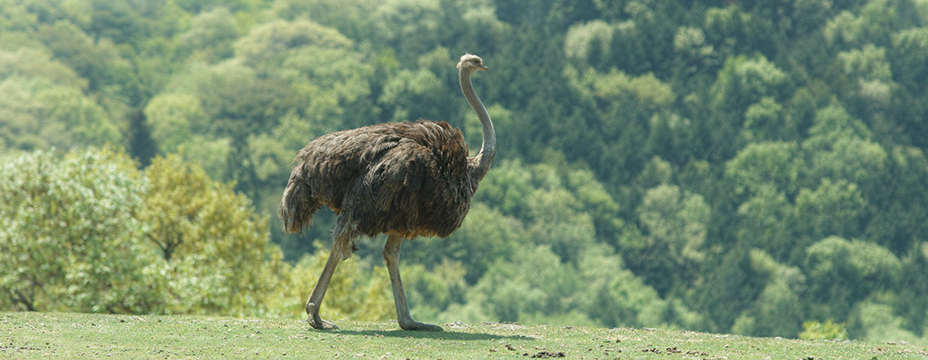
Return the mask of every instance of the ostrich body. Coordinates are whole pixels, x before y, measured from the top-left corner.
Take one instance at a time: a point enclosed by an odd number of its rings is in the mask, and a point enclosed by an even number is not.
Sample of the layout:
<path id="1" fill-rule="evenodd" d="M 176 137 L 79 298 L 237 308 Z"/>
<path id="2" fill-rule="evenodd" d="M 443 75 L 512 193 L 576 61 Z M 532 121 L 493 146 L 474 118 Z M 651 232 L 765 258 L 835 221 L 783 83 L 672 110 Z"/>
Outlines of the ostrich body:
<path id="1" fill-rule="evenodd" d="M 402 241 L 420 236 L 446 237 L 460 226 L 469 210 L 472 196 L 492 163 L 496 149 L 495 133 L 489 115 L 474 91 L 470 79 L 472 73 L 487 69 L 478 56 L 466 54 L 457 65 L 462 92 L 479 117 L 483 132 L 483 144 L 477 156 L 467 158 L 468 148 L 460 130 L 453 128 L 445 121 L 427 121 L 379 124 L 320 136 L 298 152 L 279 210 L 286 232 L 297 233 L 309 224 L 314 213 L 324 205 L 337 213 L 337 222 L 333 234 L 333 247 L 327 263 L 306 304 L 309 325 L 318 329 L 336 329 L 335 324 L 320 319 L 319 308 L 334 270 L 340 261 L 348 258 L 356 250 L 355 239 L 359 236 L 389 235 L 383 253 L 391 279 L 398 321 L 402 329 L 441 331 L 439 326 L 415 322 L 409 314 L 398 266 Z"/>

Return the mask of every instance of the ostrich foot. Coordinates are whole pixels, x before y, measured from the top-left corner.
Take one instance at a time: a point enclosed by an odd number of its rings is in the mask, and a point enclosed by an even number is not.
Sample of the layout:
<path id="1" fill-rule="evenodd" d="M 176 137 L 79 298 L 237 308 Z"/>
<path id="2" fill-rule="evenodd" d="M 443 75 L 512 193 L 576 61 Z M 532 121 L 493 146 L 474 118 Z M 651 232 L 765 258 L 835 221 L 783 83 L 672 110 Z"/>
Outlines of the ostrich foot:
<path id="1" fill-rule="evenodd" d="M 312 328 L 320 330 L 338 330 L 338 327 L 332 322 L 320 319 L 319 320 L 318 315 L 315 319 L 313 316 L 309 316 L 307 320 L 306 320 Z"/>
<path id="2" fill-rule="evenodd" d="M 427 331 L 442 332 L 443 330 L 441 327 L 436 325 L 412 321 L 404 322 L 406 321 L 400 323 L 400 327 L 404 330 L 409 331 Z"/>
<path id="3" fill-rule="evenodd" d="M 318 308 L 314 303 L 308 302 L 306 306 L 306 309 L 309 316 L 306 321 L 309 325 L 315 329 L 324 330 L 338 330 L 338 327 L 332 322 L 321 319 L 318 313 Z"/>

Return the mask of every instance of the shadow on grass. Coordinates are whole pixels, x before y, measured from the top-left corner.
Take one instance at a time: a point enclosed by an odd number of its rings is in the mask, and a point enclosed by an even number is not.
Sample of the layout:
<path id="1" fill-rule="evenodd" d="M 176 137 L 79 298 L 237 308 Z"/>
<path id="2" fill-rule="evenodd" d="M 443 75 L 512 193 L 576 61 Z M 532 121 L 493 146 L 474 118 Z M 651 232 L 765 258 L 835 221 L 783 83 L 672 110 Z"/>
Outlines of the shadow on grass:
<path id="1" fill-rule="evenodd" d="M 519 335 L 502 335 L 478 333 L 471 333 L 447 331 L 439 332 L 423 332 L 398 330 L 378 331 L 380 330 L 364 331 L 338 330 L 338 334 L 354 336 L 378 336 L 402 338 L 425 339 L 458 340 L 495 340 L 504 339 L 530 341 L 535 339 L 531 337 Z"/>
<path id="2" fill-rule="evenodd" d="M 468 340 L 472 341 L 479 340 L 496 340 L 505 339 L 527 341 L 531 341 L 536 340 L 532 337 L 527 335 L 507 335 L 488 333 L 478 333 L 464 332 L 459 328 L 450 328 L 445 326 L 443 332 L 413 331 L 405 331 L 400 329 L 392 330 L 337 330 L 330 333 L 351 336 L 378 336 L 400 338 L 423 339 L 460 340 Z M 310 330 L 322 332 L 321 330 Z"/>

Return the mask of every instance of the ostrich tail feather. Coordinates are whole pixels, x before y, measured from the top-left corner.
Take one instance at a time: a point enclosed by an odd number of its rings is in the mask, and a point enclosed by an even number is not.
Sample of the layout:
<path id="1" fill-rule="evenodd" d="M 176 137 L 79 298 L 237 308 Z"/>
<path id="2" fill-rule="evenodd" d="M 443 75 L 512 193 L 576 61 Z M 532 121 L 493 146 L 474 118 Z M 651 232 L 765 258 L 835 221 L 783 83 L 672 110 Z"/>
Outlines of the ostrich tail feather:
<path id="1" fill-rule="evenodd" d="M 300 178 L 295 176 L 291 176 L 283 195 L 279 209 L 279 215 L 283 221 L 283 229 L 290 233 L 299 233 L 304 228 L 309 225 L 314 214 L 321 206 L 319 203 L 314 200 L 310 186 Z"/>

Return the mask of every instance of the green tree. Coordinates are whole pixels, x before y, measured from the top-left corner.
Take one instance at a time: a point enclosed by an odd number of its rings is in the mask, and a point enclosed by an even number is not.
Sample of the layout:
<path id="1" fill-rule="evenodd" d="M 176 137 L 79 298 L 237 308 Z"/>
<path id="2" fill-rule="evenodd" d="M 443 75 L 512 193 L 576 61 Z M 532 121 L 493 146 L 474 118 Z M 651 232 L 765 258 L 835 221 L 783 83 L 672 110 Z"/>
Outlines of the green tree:
<path id="1" fill-rule="evenodd" d="M 726 164 L 726 175 L 734 179 L 737 186 L 737 191 L 751 194 L 761 192 L 767 187 L 779 192 L 794 196 L 799 189 L 800 183 L 800 177 L 804 172 L 806 166 L 802 152 L 797 144 L 784 142 L 758 142 L 749 144 Z"/>
<path id="2" fill-rule="evenodd" d="M 349 1 L 337 0 L 317 0 L 311 1 L 289 0 L 279 0 L 273 2 L 273 10 L 280 18 L 290 21 L 303 17 L 309 18 L 323 25 L 337 29 L 341 33 L 352 39 L 369 39 L 375 36 L 374 23 L 371 18 L 381 2 L 369 0 L 353 0 Z"/>
<path id="3" fill-rule="evenodd" d="M 890 64 L 886 58 L 886 48 L 878 48 L 869 43 L 859 50 L 855 49 L 837 54 L 837 60 L 843 67 L 845 75 L 849 81 L 857 85 L 854 92 L 844 90 L 848 97 L 846 103 L 853 106 L 854 112 L 863 118 L 869 118 L 875 114 L 884 112 L 891 103 L 893 89 L 897 86 L 893 80 Z"/>
<path id="4" fill-rule="evenodd" d="M 438 30 L 443 26 L 442 19 L 443 11 L 441 2 L 437 0 L 394 0 L 382 3 L 376 10 L 374 14 L 374 26 L 379 37 L 393 48 L 398 50 L 397 54 L 408 54 L 400 60 L 415 60 L 415 54 L 423 54 L 429 51 L 428 44 L 437 44 L 442 32 Z"/>
<path id="5" fill-rule="evenodd" d="M 217 7 L 198 14 L 192 19 L 190 29 L 184 33 L 180 35 L 178 39 L 185 51 L 192 53 L 192 58 L 208 62 L 214 62 L 234 56 L 233 42 L 239 35 L 235 20 L 230 11 L 224 7 Z"/>
<path id="6" fill-rule="evenodd" d="M 70 153 L 63 159 L 56 158 L 52 153 L 40 151 L 6 157 L 0 172 L 0 264 L 0 285 L 9 310 L 102 312 L 111 313 L 147 313 L 157 310 L 160 300 L 156 291 L 157 281 L 147 276 L 148 270 L 157 259 L 157 255 L 144 239 L 144 223 L 136 219 L 137 212 L 142 211 L 148 183 L 135 169 L 137 165 L 123 153 L 106 149 Z"/>
<path id="7" fill-rule="evenodd" d="M 750 58 L 744 55 L 728 58 L 710 89 L 708 109 L 709 114 L 695 122 L 695 141 L 709 153 L 696 154 L 701 157 L 709 157 L 714 161 L 723 161 L 732 157 L 743 144 L 734 140 L 739 133 L 747 132 L 745 138 L 753 139 L 757 136 L 775 139 L 779 136 L 775 133 L 758 133 L 777 126 L 765 126 L 764 122 L 779 122 L 776 105 L 785 95 L 789 89 L 788 75 L 762 55 L 758 54 Z"/>
<path id="8" fill-rule="evenodd" d="M 800 297 L 805 289 L 805 277 L 798 267 L 791 267 L 780 264 L 764 251 L 755 249 L 750 251 L 751 265 L 758 275 L 766 279 L 767 284 L 759 294 L 753 306 L 741 313 L 732 326 L 732 332 L 739 334 L 758 336 L 778 336 L 791 337 L 798 333 L 800 322 L 805 316 L 804 310 L 800 303 Z"/>
<path id="9" fill-rule="evenodd" d="M 897 82 L 903 90 L 894 92 L 890 112 L 895 123 L 904 129 L 903 134 L 924 134 L 928 129 L 925 123 L 916 119 L 922 119 L 928 111 L 925 100 L 928 94 L 922 85 L 928 78 L 928 41 L 928 29 L 921 27 L 903 30 L 893 35 L 893 46 L 888 49 L 887 59 L 890 63 L 890 67 L 895 75 L 893 80 Z M 914 145 L 924 148 L 928 145 L 923 136 L 908 136 Z"/>
<path id="10" fill-rule="evenodd" d="M 383 92 L 378 102 L 387 106 L 394 108 L 392 121 L 399 121 L 419 119 L 441 119 L 451 115 L 446 106 L 440 106 L 443 102 L 446 103 L 448 92 L 441 91 L 445 85 L 437 75 L 427 68 L 422 68 L 416 71 L 408 70 L 401 70 L 384 84 Z M 452 63 L 446 49 L 438 49 L 442 54 L 448 64 Z"/>
<path id="11" fill-rule="evenodd" d="M 928 294 L 928 283 L 926 277 L 928 266 L 928 243 L 923 242 L 914 244 L 911 251 L 902 259 L 902 266 L 901 285 L 895 300 L 892 304 L 893 312 L 904 319 L 902 328 L 928 340 L 924 325 L 928 322 L 928 302 L 925 294 Z"/>
<path id="12" fill-rule="evenodd" d="M 899 15 L 898 4 L 885 1 L 869 2 L 858 9 L 844 9 L 836 16 L 828 20 L 823 30 L 828 44 L 840 48 L 853 48 L 871 43 L 882 47 L 889 42 L 891 34 L 895 27 L 904 25 L 907 21 L 900 21 Z"/>
<path id="13" fill-rule="evenodd" d="M 928 194 L 920 184 L 928 174 L 928 160 L 921 149 L 914 147 L 895 146 L 887 160 L 887 170 L 875 183 L 880 186 L 875 194 L 868 197 L 868 202 L 875 208 L 871 213 L 872 218 L 867 224 L 866 233 L 868 238 L 889 249 L 898 256 L 911 252 L 920 240 L 914 234 L 928 228 L 928 224 L 921 220 L 928 216 Z M 890 186 L 893 190 L 891 194 L 884 193 Z"/>
<path id="14" fill-rule="evenodd" d="M 818 111 L 815 118 L 815 123 L 809 130 L 809 137 L 802 142 L 802 147 L 807 153 L 809 168 L 806 187 L 812 187 L 823 178 L 829 178 L 836 181 L 844 180 L 857 185 L 865 198 L 882 193 L 881 180 L 885 174 L 888 155 L 881 145 L 871 140 L 871 132 L 863 122 L 852 117 L 839 105 L 832 105 Z"/>
<path id="15" fill-rule="evenodd" d="M 760 293 L 764 290 L 767 284 L 766 278 L 757 273 L 750 255 L 750 251 L 740 247 L 736 247 L 722 255 L 721 264 L 706 275 L 705 286 L 698 288 L 697 301 L 702 313 L 706 314 L 707 326 L 711 331 L 724 332 L 731 331 L 734 325 L 745 311 L 751 309 Z"/>
<path id="16" fill-rule="evenodd" d="M 236 56 L 242 58 L 246 64 L 254 66 L 261 64 L 281 55 L 297 50 L 305 46 L 336 47 L 347 47 L 351 45 L 351 41 L 334 29 L 325 27 L 313 22 L 305 20 L 298 20 L 291 22 L 280 20 L 275 20 L 252 29 L 249 34 L 235 42 Z"/>
<path id="17" fill-rule="evenodd" d="M 7 148 L 25 150 L 46 149 L 53 146 L 64 151 L 89 145 L 98 146 L 121 144 L 121 133 L 104 109 L 82 92 L 88 83 L 72 70 L 39 50 L 23 48 L 14 52 L 0 51 L 0 87 L 2 114 L 0 118 L 0 144 Z"/>
<path id="18" fill-rule="evenodd" d="M 742 135 L 747 142 L 758 142 L 766 140 L 780 140 L 788 138 L 795 130 L 795 126 L 786 122 L 789 119 L 784 116 L 782 110 L 782 106 L 771 97 L 763 97 L 760 102 L 753 104 L 747 108 L 744 115 L 745 119 L 743 126 Z"/>
<path id="19" fill-rule="evenodd" d="M 202 136 L 208 132 L 209 126 L 208 119 L 199 99 L 189 94 L 160 94 L 149 101 L 145 109 L 145 115 L 151 130 L 151 135 L 158 145 L 159 153 L 164 155 L 175 152 L 183 145 L 203 144 L 206 140 Z M 215 160 L 204 162 L 206 166 L 215 166 Z M 213 177 L 222 173 L 212 173 Z"/>
<path id="20" fill-rule="evenodd" d="M 624 267 L 621 258 L 603 246 L 593 246 L 586 249 L 577 267 L 587 284 L 582 291 L 588 294 L 584 306 L 585 312 L 590 318 L 607 327 L 633 326 L 637 327 L 656 326 L 667 328 L 698 328 L 705 325 L 702 315 L 688 309 L 680 298 L 661 298 L 656 290 L 644 283 L 642 279 Z"/>
<path id="21" fill-rule="evenodd" d="M 928 56 L 922 51 L 928 47 L 928 29 L 924 28 L 913 28 L 901 31 L 893 35 L 893 45 L 886 56 L 892 65 L 889 70 L 893 69 L 898 72 L 903 72 L 906 76 L 897 76 L 900 85 L 905 86 L 908 90 L 913 92 L 922 93 L 923 91 L 916 85 L 918 81 L 928 77 Z"/>
<path id="22" fill-rule="evenodd" d="M 290 93 L 286 83 L 281 79 L 259 77 L 255 70 L 234 62 L 225 62 L 212 66 L 197 65 L 181 76 L 177 76 L 167 87 L 165 94 L 190 95 L 196 98 L 175 97 L 171 104 L 172 108 L 158 109 L 152 108 L 148 111 L 154 115 L 153 135 L 167 140 L 167 134 L 172 137 L 168 142 L 185 138 L 180 145 L 184 145 L 188 158 L 199 162 L 210 169 L 212 175 L 225 181 L 236 180 L 239 191 L 247 191 L 251 197 L 257 200 L 262 183 L 250 158 L 251 154 L 248 138 L 263 129 L 273 129 L 283 117 L 297 109 L 298 94 Z M 197 129 L 198 102 L 206 116 L 209 125 L 201 139 L 197 134 L 184 138 L 182 134 L 186 127 L 179 119 L 187 117 L 192 131 Z M 177 149 L 165 149 L 172 152 Z"/>
<path id="23" fill-rule="evenodd" d="M 719 74 L 716 82 L 712 87 L 712 106 L 721 111 L 732 111 L 742 114 L 752 104 L 762 101 L 765 97 L 780 98 L 786 90 L 787 82 L 787 75 L 762 55 L 751 58 L 744 56 L 738 56 L 727 61 Z"/>
<path id="24" fill-rule="evenodd" d="M 835 236 L 824 239 L 806 248 L 807 256 L 803 267 L 807 275 L 808 293 L 810 304 L 810 317 L 820 319 L 843 319 L 850 314 L 852 306 L 874 292 L 891 289 L 898 283 L 902 266 L 900 260 L 886 249 L 876 244 L 858 240 L 849 241 Z"/>
<path id="25" fill-rule="evenodd" d="M 783 193 L 778 191 L 772 186 L 761 186 L 748 200 L 740 204 L 737 211 L 740 221 L 737 233 L 738 243 L 765 250 L 776 259 L 783 261 L 790 258 L 796 251 L 793 247 L 797 233 L 795 228 L 799 220 L 796 208 Z"/>
<path id="26" fill-rule="evenodd" d="M 115 44 L 109 38 L 98 42 L 90 35 L 77 26 L 68 21 L 60 21 L 50 25 L 43 25 L 39 27 L 36 36 L 44 42 L 49 50 L 53 53 L 55 59 L 64 63 L 76 71 L 83 77 L 89 81 L 88 87 L 89 91 L 106 91 L 105 87 L 124 87 L 126 85 L 124 76 L 131 72 L 130 65 L 121 57 Z M 123 98 L 130 94 L 123 94 Z"/>
<path id="27" fill-rule="evenodd" d="M 601 20 L 594 20 L 589 22 L 571 26 L 566 35 L 564 50 L 565 55 L 581 65 L 582 67 L 591 66 L 601 69 L 602 64 L 607 64 L 614 31 L 614 26 L 607 23 Z"/>
<path id="28" fill-rule="evenodd" d="M 607 73 L 600 73 L 594 69 L 579 70 L 568 65 L 564 72 L 571 89 L 577 91 L 583 103 L 591 107 L 588 114 L 575 121 L 565 121 L 555 124 L 554 130 L 558 137 L 557 141 L 569 150 L 564 150 L 569 158 L 577 156 L 589 163 L 599 176 L 609 183 L 616 184 L 628 182 L 634 173 L 640 170 L 651 156 L 650 152 L 663 158 L 681 158 L 673 152 L 673 142 L 688 126 L 687 121 L 672 113 L 670 109 L 677 97 L 671 86 L 663 82 L 652 73 L 632 77 L 614 68 Z M 667 137 L 651 136 L 663 128 L 667 129 Z M 587 129 L 597 129 L 593 133 Z"/>
<path id="29" fill-rule="evenodd" d="M 466 273 L 464 277 L 470 285 L 477 282 L 496 261 L 510 259 L 524 241 L 523 224 L 518 219 L 503 214 L 478 202 L 473 205 L 462 226 L 446 239 L 434 238 L 417 238 L 404 248 L 404 258 L 413 263 L 418 263 L 433 268 L 449 261 L 461 264 Z"/>
<path id="30" fill-rule="evenodd" d="M 804 331 L 798 334 L 800 339 L 807 340 L 821 340 L 842 339 L 847 340 L 847 332 L 843 323 L 835 324 L 829 318 L 825 323 L 821 323 L 818 321 L 812 321 L 804 322 L 803 325 Z"/>
<path id="31" fill-rule="evenodd" d="M 234 191 L 231 184 L 217 183 L 210 179 L 202 168 L 193 163 L 185 162 L 179 154 L 155 158 L 145 172 L 151 187 L 145 199 L 145 207 L 139 211 L 139 219 L 151 227 L 145 236 L 160 249 L 164 260 L 162 272 L 166 276 L 164 313 L 259 315 L 276 309 L 269 308 L 278 285 L 288 269 L 282 261 L 282 254 L 278 246 L 270 242 L 266 216 L 256 214 L 250 199 Z"/>
<path id="32" fill-rule="evenodd" d="M 518 253 L 511 262 L 497 262 L 468 295 L 468 302 L 480 306 L 485 317 L 502 321 L 518 321 L 526 323 L 557 324 L 567 323 L 606 326 L 636 326 L 693 327 L 702 320 L 697 314 L 691 312 L 678 301 L 663 301 L 655 290 L 643 283 L 629 271 L 623 268 L 620 259 L 612 255 L 608 248 L 601 245 L 586 248 L 577 265 L 562 262 L 546 245 Z"/>
<path id="33" fill-rule="evenodd" d="M 928 344 L 928 338 L 920 337 L 905 329 L 906 319 L 894 313 L 891 303 L 892 293 L 879 294 L 858 304 L 851 318 L 848 322 L 849 333 L 856 338 L 862 338 L 874 342 L 905 341 L 917 344 Z"/>
<path id="34" fill-rule="evenodd" d="M 546 245 L 565 262 L 574 263 L 578 261 L 585 248 L 597 242 L 611 242 L 611 235 L 619 233 L 623 224 L 614 218 L 619 206 L 586 169 L 570 169 L 566 164 L 554 162 L 527 167 L 518 162 L 503 161 L 494 165 L 494 169 L 481 183 L 468 217 L 460 229 L 446 239 L 418 239 L 410 244 L 404 252 L 409 258 L 431 267 L 443 263 L 443 258 L 462 263 L 467 272 L 465 277 L 469 284 L 475 284 L 497 260 L 509 261 L 520 248 Z M 591 209 L 590 213 L 582 213 L 580 209 Z"/>
<path id="35" fill-rule="evenodd" d="M 34 13 L 30 13 L 30 9 L 24 4 L 20 2 L 15 2 L 11 0 L 4 0 L 0 9 L 0 29 L 4 30 L 4 33 L 16 31 L 33 30 L 37 23 L 37 17 Z"/>
<path id="36" fill-rule="evenodd" d="M 843 180 L 833 182 L 825 177 L 817 189 L 813 191 L 804 188 L 796 198 L 796 208 L 799 219 L 799 225 L 811 238 L 820 238 L 833 235 L 851 237 L 861 233 L 860 222 L 866 214 L 867 205 L 856 185 Z"/>
<path id="37" fill-rule="evenodd" d="M 776 27 L 774 15 L 769 13 L 765 14 L 749 9 L 743 9 L 739 6 L 732 4 L 725 8 L 710 8 L 706 10 L 702 25 L 707 39 L 707 43 L 713 46 L 716 51 L 720 54 L 722 59 L 735 59 L 743 54 L 749 54 L 760 53 L 765 57 L 769 59 L 776 55 L 778 50 L 777 41 L 781 39 L 776 36 L 782 34 Z"/>
<path id="38" fill-rule="evenodd" d="M 697 270 L 706 257 L 703 245 L 706 238 L 706 226 L 709 221 L 711 210 L 701 195 L 682 192 L 677 185 L 660 185 L 648 190 L 637 210 L 641 227 L 641 235 L 632 235 L 620 243 L 624 251 L 629 253 L 626 259 L 632 269 L 640 271 L 648 284 L 656 288 L 663 297 L 673 293 L 679 295 L 689 282 L 694 281 L 700 277 Z M 654 266 L 658 263 L 664 270 L 660 272 L 643 271 Z"/>

